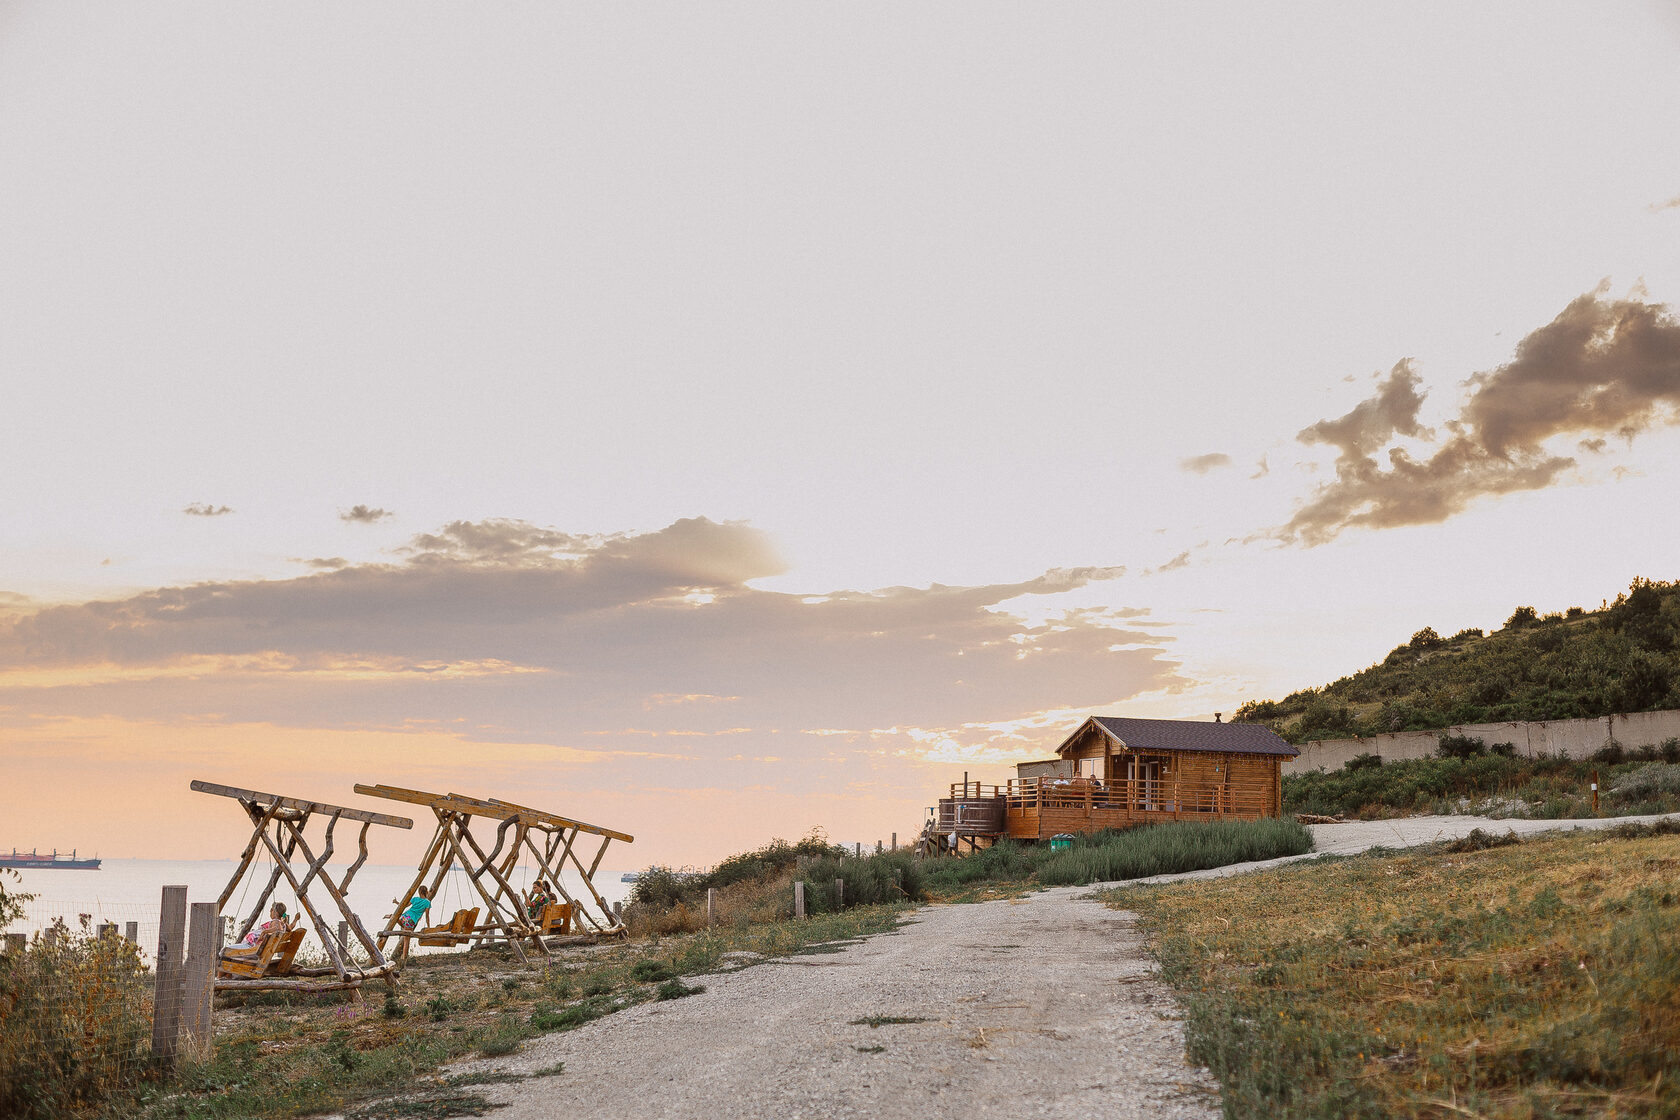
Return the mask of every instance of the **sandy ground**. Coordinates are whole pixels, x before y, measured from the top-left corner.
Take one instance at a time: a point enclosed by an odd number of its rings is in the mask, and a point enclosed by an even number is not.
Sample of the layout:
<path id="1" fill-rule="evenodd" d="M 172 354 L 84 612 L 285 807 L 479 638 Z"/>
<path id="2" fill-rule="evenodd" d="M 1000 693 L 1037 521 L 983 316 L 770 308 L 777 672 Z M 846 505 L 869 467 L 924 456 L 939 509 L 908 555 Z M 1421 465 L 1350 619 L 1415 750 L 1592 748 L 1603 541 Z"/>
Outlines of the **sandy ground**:
<path id="1" fill-rule="evenodd" d="M 1090 898 L 1091 887 L 1046 890 L 1018 900 L 924 907 L 903 929 L 834 952 L 770 961 L 727 974 L 697 978 L 709 990 L 684 999 L 638 1006 L 570 1032 L 534 1039 L 512 1056 L 457 1065 L 452 1071 L 535 1071 L 565 1062 L 563 1074 L 479 1090 L 508 1107 L 493 1114 L 506 1120 L 587 1115 L 596 1120 L 667 1118 L 847 1118 L 1216 1117 L 1218 1088 L 1206 1071 L 1188 1067 L 1175 998 L 1158 980 L 1130 912 L 1111 910 Z M 1601 828 L 1650 817 L 1579 821 L 1504 821 L 1454 816 L 1313 826 L 1319 853 L 1160 878 L 1164 881 L 1229 875 L 1327 854 L 1350 854 L 1378 846 L 1401 848 L 1462 836 L 1474 828 L 1523 834 L 1570 828 Z M 853 1023 L 870 1015 L 924 1020 L 876 1027 Z"/>

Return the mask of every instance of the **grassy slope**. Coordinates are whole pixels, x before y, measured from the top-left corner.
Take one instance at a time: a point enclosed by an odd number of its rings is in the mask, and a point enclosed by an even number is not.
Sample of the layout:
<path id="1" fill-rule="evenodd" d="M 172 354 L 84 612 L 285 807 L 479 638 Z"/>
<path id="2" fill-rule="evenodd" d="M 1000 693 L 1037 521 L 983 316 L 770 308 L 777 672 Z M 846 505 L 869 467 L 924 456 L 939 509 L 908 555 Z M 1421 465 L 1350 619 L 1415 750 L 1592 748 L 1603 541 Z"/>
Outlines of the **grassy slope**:
<path id="1" fill-rule="evenodd" d="M 1444 640 L 1427 627 L 1379 663 L 1319 689 L 1305 689 L 1278 700 L 1250 701 L 1239 710 L 1236 718 L 1265 723 L 1294 742 L 1396 731 L 1433 729 L 1465 723 L 1572 718 L 1680 707 L 1680 584 L 1639 581 L 1605 611 L 1535 616 L 1531 608 L 1520 608 L 1503 630 L 1485 636 L 1470 630 Z"/>
<path id="2" fill-rule="evenodd" d="M 1656 760 L 1615 762 L 1608 758 L 1582 760 L 1510 757 L 1487 753 L 1465 758 L 1434 758 L 1388 761 L 1380 765 L 1345 767 L 1331 772 L 1313 771 L 1284 777 L 1284 812 L 1380 819 L 1417 813 L 1463 813 L 1557 819 L 1680 812 L 1680 743 L 1672 741 Z M 1601 799 L 1595 815 L 1590 790 L 1595 774 L 1600 782 Z"/>
<path id="3" fill-rule="evenodd" d="M 1107 901 L 1145 914 L 1168 979 L 1187 1004 L 1190 1056 L 1211 1066 L 1223 1084 L 1226 1114 L 1232 1117 L 1548 1116 L 1587 1115 L 1650 1117 L 1680 1115 L 1680 896 L 1674 884 L 1680 836 L 1645 831 L 1642 839 L 1606 834 L 1564 834 L 1483 851 L 1414 853 L 1319 861 L 1239 878 L 1114 891 Z"/>

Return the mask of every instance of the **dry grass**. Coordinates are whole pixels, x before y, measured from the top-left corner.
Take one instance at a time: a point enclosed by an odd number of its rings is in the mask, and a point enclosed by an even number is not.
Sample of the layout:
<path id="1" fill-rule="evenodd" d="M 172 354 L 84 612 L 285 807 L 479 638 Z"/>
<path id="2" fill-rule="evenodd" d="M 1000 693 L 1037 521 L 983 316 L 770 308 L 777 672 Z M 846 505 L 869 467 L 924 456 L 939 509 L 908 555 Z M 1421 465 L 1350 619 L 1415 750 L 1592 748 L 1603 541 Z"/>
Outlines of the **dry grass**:
<path id="1" fill-rule="evenodd" d="M 1467 1116 L 1523 1118 L 1578 1115 L 1652 1117 L 1680 1115 L 1680 890 L 1675 884 L 1680 835 L 1633 836 L 1575 833 L 1471 852 L 1380 855 L 1321 861 L 1238 878 L 1109 892 L 1108 902 L 1145 914 L 1167 977 L 1184 994 L 1191 1054 L 1221 1077 L 1228 1116 Z"/>

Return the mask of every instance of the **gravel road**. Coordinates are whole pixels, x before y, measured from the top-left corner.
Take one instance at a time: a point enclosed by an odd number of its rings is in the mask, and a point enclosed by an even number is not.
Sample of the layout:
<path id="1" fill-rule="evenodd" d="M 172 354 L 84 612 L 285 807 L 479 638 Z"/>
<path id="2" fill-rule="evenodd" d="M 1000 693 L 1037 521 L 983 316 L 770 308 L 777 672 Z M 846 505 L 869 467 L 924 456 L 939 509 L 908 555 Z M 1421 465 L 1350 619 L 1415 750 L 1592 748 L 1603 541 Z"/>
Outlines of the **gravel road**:
<path id="1" fill-rule="evenodd" d="M 1206 1071 L 1187 1066 L 1175 997 L 1157 980 L 1131 913 L 1107 908 L 1089 897 L 1092 888 L 1063 888 L 1006 901 L 924 907 L 901 930 L 823 953 L 766 961 L 727 974 L 697 978 L 707 992 L 675 1001 L 641 1005 L 573 1031 L 532 1040 L 513 1056 L 456 1065 L 453 1072 L 532 1072 L 565 1062 L 561 1075 L 482 1087 L 500 1120 L 584 1116 L 597 1120 L 860 1118 L 1209 1118 L 1219 1116 L 1217 1085 Z M 1465 835 L 1474 827 L 1525 834 L 1571 827 L 1599 828 L 1657 817 L 1577 821 L 1494 820 L 1456 816 L 1312 826 L 1320 853 L 1351 854 L 1374 846 L 1407 847 Z M 1161 881 L 1229 875 L 1314 857 L 1310 855 L 1164 877 Z M 855 1022 L 871 1016 L 919 1020 L 872 1027 Z"/>
<path id="2" fill-rule="evenodd" d="M 701 977 L 707 992 L 670 1002 L 643 1004 L 575 1030 L 531 1040 L 516 1055 L 453 1067 L 455 1072 L 491 1069 L 529 1072 L 565 1062 L 562 1075 L 482 1089 L 488 1099 L 511 1103 L 493 1114 L 500 1120 L 585 1116 L 598 1120 L 858 1118 L 1217 1118 L 1217 1085 L 1206 1072 L 1186 1065 L 1180 1014 L 1169 990 L 1156 979 L 1131 915 L 1083 898 L 1088 888 L 1041 891 L 1021 900 L 923 907 L 903 928 L 833 952 L 766 961 L 728 974 Z M 854 1022 L 871 1016 L 921 1020 L 873 1027 Z"/>

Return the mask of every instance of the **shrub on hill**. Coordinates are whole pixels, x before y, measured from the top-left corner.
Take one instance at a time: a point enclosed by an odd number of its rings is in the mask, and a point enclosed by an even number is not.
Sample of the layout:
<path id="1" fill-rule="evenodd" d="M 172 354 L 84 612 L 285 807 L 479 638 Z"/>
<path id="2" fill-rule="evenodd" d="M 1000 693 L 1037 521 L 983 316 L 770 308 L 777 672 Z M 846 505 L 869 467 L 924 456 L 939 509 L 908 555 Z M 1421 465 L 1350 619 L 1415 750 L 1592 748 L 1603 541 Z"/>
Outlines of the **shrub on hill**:
<path id="1" fill-rule="evenodd" d="M 1593 717 L 1614 713 L 1680 708 L 1680 584 L 1638 579 L 1605 610 L 1588 613 L 1577 608 L 1542 619 L 1532 606 L 1516 609 L 1504 629 L 1485 635 L 1478 629 L 1462 629 L 1445 641 L 1427 626 L 1375 665 L 1318 689 L 1302 689 L 1280 700 L 1252 700 L 1238 708 L 1236 719 L 1266 724 L 1292 742 L 1414 730 L 1434 730 L 1458 724 Z"/>

